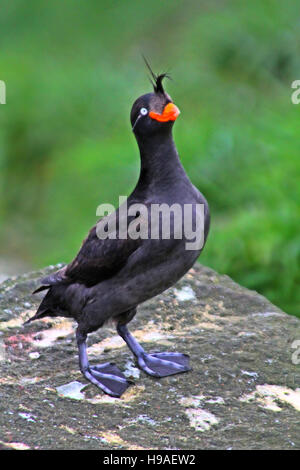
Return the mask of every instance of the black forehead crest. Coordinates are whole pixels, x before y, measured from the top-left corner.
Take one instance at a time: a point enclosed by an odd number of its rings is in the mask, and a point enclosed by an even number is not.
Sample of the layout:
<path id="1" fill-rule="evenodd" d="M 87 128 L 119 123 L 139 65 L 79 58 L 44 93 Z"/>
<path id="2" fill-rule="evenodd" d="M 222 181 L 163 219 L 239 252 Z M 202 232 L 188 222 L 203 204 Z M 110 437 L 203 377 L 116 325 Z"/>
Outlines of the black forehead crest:
<path id="1" fill-rule="evenodd" d="M 155 93 L 160 93 L 164 94 L 165 93 L 162 82 L 164 78 L 166 78 L 171 79 L 171 78 L 168 73 L 164 73 L 156 75 L 152 70 L 146 58 L 143 56 L 144 61 L 149 71 L 151 76 L 150 78 L 150 82 L 152 83 L 154 90 Z"/>

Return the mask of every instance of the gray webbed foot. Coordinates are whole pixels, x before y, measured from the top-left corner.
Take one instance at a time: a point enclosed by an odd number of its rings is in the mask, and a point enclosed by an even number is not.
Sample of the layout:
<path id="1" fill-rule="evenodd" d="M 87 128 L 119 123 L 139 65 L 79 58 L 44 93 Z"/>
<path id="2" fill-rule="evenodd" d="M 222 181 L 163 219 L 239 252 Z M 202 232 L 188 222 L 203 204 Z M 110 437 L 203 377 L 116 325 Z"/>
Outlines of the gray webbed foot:
<path id="1" fill-rule="evenodd" d="M 189 371 L 191 369 L 189 365 L 189 357 L 188 355 L 176 352 L 156 352 L 151 354 L 147 354 L 140 344 L 136 340 L 127 329 L 126 325 L 118 324 L 117 329 L 118 333 L 124 340 L 137 359 L 138 365 L 142 370 L 150 375 L 157 377 L 163 377 Z"/>
<path id="2" fill-rule="evenodd" d="M 157 377 L 164 377 L 180 373 L 186 372 L 191 370 L 189 363 L 189 356 L 181 353 L 164 352 L 158 353 L 160 352 L 151 354 L 143 353 L 137 357 L 138 363 L 141 369 L 148 374 Z"/>
<path id="3" fill-rule="evenodd" d="M 83 375 L 91 382 L 103 390 L 107 394 L 113 397 L 119 398 L 133 382 L 128 381 L 122 372 L 118 368 L 115 364 L 107 363 L 94 366 L 89 366 L 87 370 L 82 370 Z"/>
<path id="4" fill-rule="evenodd" d="M 110 396 L 119 398 L 133 382 L 128 381 L 124 375 L 114 363 L 107 363 L 91 366 L 89 363 L 86 348 L 86 335 L 81 333 L 77 330 L 76 334 L 79 354 L 79 363 L 80 369 L 85 378 L 98 387 Z"/>

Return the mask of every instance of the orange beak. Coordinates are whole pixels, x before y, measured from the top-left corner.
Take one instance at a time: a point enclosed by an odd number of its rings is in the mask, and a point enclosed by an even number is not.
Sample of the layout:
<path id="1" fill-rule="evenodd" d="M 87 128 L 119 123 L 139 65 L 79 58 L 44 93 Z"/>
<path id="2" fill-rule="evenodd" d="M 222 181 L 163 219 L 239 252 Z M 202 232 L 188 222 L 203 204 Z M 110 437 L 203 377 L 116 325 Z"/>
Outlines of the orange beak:
<path id="1" fill-rule="evenodd" d="M 181 113 L 180 112 L 177 106 L 173 103 L 168 103 L 164 108 L 162 114 L 159 114 L 152 111 L 149 114 L 150 117 L 160 122 L 162 122 L 175 121 L 179 115 Z"/>

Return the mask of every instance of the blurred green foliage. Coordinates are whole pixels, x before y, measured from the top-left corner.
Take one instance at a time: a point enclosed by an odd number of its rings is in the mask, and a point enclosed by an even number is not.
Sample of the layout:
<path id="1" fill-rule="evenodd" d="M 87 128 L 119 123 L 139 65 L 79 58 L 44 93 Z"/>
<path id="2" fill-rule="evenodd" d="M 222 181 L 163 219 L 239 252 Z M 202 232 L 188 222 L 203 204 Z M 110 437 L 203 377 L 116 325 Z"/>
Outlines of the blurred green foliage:
<path id="1" fill-rule="evenodd" d="M 1 254 L 22 258 L 35 267 L 72 259 L 89 228 L 96 220 L 96 207 L 103 202 L 117 203 L 119 195 L 129 194 L 135 184 L 139 169 L 138 151 L 129 125 L 129 112 L 134 99 L 151 89 L 140 53 L 146 54 L 156 72 L 170 71 L 174 79 L 167 84 L 167 89 L 182 112 L 174 128 L 176 142 L 184 165 L 194 184 L 204 193 L 210 204 L 212 216 L 211 234 L 200 262 L 231 276 L 238 282 L 261 293 L 288 312 L 299 316 L 300 293 L 299 285 L 300 233 L 299 229 L 300 173 L 299 107 L 291 103 L 291 81 L 300 78 L 300 17 L 294 0 L 282 2 L 266 0 L 238 1 L 145 1 L 55 0 L 49 2 L 15 0 L 1 3 L 0 30 L 1 59 L 0 77 L 7 85 L 7 105 L 0 105 L 0 192 Z"/>

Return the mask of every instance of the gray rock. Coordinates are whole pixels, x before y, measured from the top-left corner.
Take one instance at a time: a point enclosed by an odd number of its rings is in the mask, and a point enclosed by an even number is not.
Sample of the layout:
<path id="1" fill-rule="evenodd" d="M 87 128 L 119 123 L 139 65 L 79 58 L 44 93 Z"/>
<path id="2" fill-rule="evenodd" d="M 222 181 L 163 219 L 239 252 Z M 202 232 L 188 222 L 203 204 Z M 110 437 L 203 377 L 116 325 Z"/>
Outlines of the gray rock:
<path id="1" fill-rule="evenodd" d="M 120 399 L 111 398 L 86 381 L 78 370 L 77 350 L 74 335 L 76 324 L 68 319 L 44 319 L 23 328 L 22 323 L 32 315 L 43 294 L 31 295 L 40 278 L 58 268 L 54 265 L 41 271 L 6 280 L 0 287 L 0 448 L 63 449 L 300 449 L 300 320 L 284 313 L 261 296 L 238 285 L 229 278 L 197 264 L 175 287 L 142 305 L 136 317 L 131 323 L 131 330 L 148 350 L 177 350 L 190 354 L 193 372 L 158 380 L 147 376 L 143 372 L 135 374 L 134 383 Z M 89 336 L 89 355 L 92 363 L 113 361 L 123 370 L 135 370 L 129 350 L 117 336 L 114 327 L 110 325 Z M 80 382 L 80 394 L 62 393 L 68 385 Z"/>

